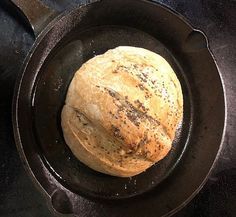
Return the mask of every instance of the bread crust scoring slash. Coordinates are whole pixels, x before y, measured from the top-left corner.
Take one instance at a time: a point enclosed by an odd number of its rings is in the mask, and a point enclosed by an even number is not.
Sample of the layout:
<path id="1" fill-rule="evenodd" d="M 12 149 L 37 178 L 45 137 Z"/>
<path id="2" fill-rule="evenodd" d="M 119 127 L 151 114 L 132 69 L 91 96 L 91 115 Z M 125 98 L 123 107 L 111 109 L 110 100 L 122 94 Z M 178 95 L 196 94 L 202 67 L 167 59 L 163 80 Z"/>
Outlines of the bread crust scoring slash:
<path id="1" fill-rule="evenodd" d="M 91 168 L 97 171 L 114 176 L 127 177 L 137 175 L 165 157 L 170 150 L 176 131 L 177 126 L 182 119 L 183 113 L 183 99 L 181 86 L 172 68 L 163 57 L 146 49 L 134 47 L 122 46 L 108 51 L 102 55 L 96 56 L 85 63 L 75 74 L 69 87 L 65 104 L 62 111 L 61 118 L 61 123 L 65 140 L 67 144 L 75 156 L 82 162 Z"/>

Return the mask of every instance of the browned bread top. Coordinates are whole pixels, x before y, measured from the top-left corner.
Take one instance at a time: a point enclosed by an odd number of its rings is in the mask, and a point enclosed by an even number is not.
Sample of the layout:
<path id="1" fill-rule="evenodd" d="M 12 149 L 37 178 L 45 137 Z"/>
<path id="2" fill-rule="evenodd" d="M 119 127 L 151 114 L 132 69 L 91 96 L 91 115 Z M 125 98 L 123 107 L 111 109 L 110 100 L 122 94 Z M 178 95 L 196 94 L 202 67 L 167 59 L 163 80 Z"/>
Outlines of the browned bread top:
<path id="1" fill-rule="evenodd" d="M 130 47 L 118 47 L 89 60 L 76 72 L 68 90 L 66 102 L 62 112 L 62 126 L 64 135 L 66 142 L 76 157 L 90 167 L 98 171 L 112 175 L 119 176 L 133 176 L 145 170 L 156 162 L 164 158 L 171 148 L 171 145 L 174 138 L 177 125 L 181 121 L 183 112 L 183 98 L 180 84 L 173 70 L 164 58 L 152 52 L 142 48 Z"/>

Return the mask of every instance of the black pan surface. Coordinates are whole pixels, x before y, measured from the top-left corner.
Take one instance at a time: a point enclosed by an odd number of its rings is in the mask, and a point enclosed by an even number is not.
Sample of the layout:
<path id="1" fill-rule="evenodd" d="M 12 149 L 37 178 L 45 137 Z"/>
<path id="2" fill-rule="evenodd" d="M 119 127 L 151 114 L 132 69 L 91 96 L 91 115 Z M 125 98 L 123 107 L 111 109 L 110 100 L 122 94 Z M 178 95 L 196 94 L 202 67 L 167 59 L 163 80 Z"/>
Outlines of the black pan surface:
<path id="1" fill-rule="evenodd" d="M 13 117 L 15 136 L 19 151 L 29 171 L 51 199 L 54 209 L 61 213 L 73 213 L 79 216 L 160 216 L 169 215 L 185 204 L 197 193 L 205 181 L 218 155 L 224 130 L 225 116 L 225 110 L 224 91 L 220 76 L 213 58 L 210 54 L 204 34 L 192 28 L 178 15 L 157 4 L 148 1 L 136 0 L 123 1 L 119 0 L 104 0 L 66 12 L 55 19 L 41 34 L 36 41 L 34 46 L 25 63 L 23 73 L 17 84 L 16 89 L 13 108 Z M 65 100 L 66 92 L 75 71 L 85 62 L 94 56 L 121 45 L 136 46 L 151 50 L 165 57 L 174 69 L 181 83 L 184 97 L 184 116 L 183 121 L 180 125 L 171 152 L 166 158 L 143 173 L 131 178 L 119 178 L 101 174 L 90 169 L 81 163 L 74 157 L 64 141 L 60 123 L 61 110 Z"/>

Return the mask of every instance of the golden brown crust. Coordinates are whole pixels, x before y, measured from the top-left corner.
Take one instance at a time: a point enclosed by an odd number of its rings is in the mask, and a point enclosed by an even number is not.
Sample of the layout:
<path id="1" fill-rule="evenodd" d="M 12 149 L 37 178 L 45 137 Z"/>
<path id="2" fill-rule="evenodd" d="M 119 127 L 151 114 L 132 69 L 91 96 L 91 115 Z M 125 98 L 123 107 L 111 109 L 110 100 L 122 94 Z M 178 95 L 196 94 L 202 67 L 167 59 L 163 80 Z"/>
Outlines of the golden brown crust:
<path id="1" fill-rule="evenodd" d="M 180 84 L 175 74 L 169 64 L 160 56 L 150 51 L 141 48 L 129 47 L 119 47 L 103 54 L 95 57 L 86 62 L 76 73 L 71 83 L 67 94 L 66 103 L 63 109 L 62 116 L 62 126 L 65 139 L 75 156 L 90 167 L 101 172 L 117 176 L 132 176 L 142 172 L 158 161 L 165 157 L 171 148 L 171 144 L 174 138 L 177 125 L 182 118 L 183 108 L 183 98 Z"/>

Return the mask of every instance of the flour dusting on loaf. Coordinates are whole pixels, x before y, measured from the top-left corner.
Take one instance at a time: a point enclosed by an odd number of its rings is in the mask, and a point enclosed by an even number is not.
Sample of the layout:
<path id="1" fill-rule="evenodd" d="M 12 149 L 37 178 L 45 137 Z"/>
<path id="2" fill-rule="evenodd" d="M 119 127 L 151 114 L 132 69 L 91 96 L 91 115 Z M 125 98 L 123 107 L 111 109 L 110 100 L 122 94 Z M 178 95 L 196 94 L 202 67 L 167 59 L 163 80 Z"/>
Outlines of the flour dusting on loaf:
<path id="1" fill-rule="evenodd" d="M 97 171 L 114 176 L 127 177 L 137 175 L 165 157 L 171 149 L 172 143 L 175 136 L 177 125 L 181 122 L 183 114 L 183 99 L 181 86 L 172 68 L 164 58 L 157 54 L 145 49 L 134 47 L 122 46 L 108 51 L 89 60 L 76 72 L 69 87 L 65 104 L 62 111 L 61 117 L 61 121 L 64 137 L 67 144 L 75 156 L 82 162 L 91 168 Z"/>

